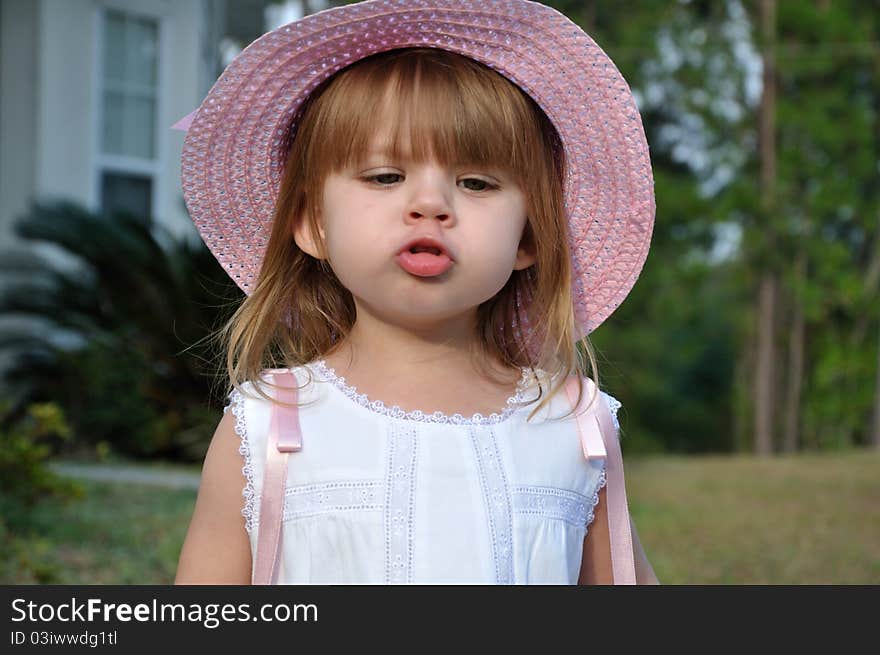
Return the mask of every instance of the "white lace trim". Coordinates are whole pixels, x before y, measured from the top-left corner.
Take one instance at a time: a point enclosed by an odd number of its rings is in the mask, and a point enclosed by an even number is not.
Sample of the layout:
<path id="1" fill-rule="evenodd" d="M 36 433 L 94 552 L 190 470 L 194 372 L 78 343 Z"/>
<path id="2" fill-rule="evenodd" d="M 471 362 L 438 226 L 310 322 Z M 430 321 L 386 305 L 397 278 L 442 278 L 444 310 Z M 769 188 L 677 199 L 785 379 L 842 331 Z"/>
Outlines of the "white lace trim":
<path id="1" fill-rule="evenodd" d="M 245 527 L 248 532 L 252 532 L 256 526 L 257 516 L 256 504 L 257 496 L 254 484 L 254 477 L 249 442 L 247 436 L 243 396 L 236 388 L 230 395 L 230 401 L 224 411 L 230 408 L 235 418 L 235 431 L 241 441 L 238 451 L 244 458 L 244 465 L 241 470 L 247 482 L 242 492 L 245 502 L 241 512 L 245 519 Z"/>
<path id="2" fill-rule="evenodd" d="M 484 417 L 481 413 L 477 413 L 468 418 L 457 413 L 450 416 L 438 410 L 432 413 L 428 413 L 418 410 L 407 412 L 398 406 L 387 407 L 382 401 L 378 400 L 371 401 L 366 394 L 358 394 L 356 387 L 347 384 L 344 377 L 338 377 L 333 368 L 328 367 L 324 360 L 318 360 L 312 364 L 321 376 L 326 380 L 331 382 L 348 397 L 362 406 L 376 413 L 394 418 L 429 423 L 455 424 L 466 425 L 483 425 L 499 423 L 507 418 L 523 404 L 528 388 L 534 377 L 529 368 L 522 367 L 522 376 L 517 385 L 515 394 L 508 398 L 505 408 L 499 412 L 492 413 L 488 417 Z"/>
<path id="3" fill-rule="evenodd" d="M 590 525 L 594 519 L 594 511 L 599 499 L 598 495 L 601 489 L 606 486 L 606 469 L 604 463 L 594 492 L 591 498 L 591 506 L 589 507 L 589 511 L 584 524 L 586 534 Z"/>
<path id="4" fill-rule="evenodd" d="M 616 430 L 620 431 L 619 421 L 618 423 L 617 413 L 619 409 L 623 405 L 618 400 L 606 392 L 602 391 L 610 410 L 615 428 Z"/>

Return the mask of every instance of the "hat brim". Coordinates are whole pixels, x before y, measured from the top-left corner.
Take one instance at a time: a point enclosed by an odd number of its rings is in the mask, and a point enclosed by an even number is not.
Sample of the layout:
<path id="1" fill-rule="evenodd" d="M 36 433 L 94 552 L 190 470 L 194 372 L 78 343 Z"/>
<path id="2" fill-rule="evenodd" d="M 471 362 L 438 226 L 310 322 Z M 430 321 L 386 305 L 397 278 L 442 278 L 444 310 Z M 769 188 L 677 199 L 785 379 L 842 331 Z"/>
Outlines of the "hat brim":
<path id="1" fill-rule="evenodd" d="M 324 10 L 265 34 L 251 44 L 230 63 L 193 116 L 182 150 L 182 182 L 184 198 L 191 217 L 209 249 L 240 288 L 248 295 L 255 285 L 269 238 L 290 125 L 299 106 L 319 84 L 341 69 L 372 54 L 405 47 L 435 47 L 464 55 L 491 67 L 529 94 L 548 116 L 560 135 L 568 165 L 564 188 L 572 263 L 572 294 L 579 339 L 600 325 L 625 299 L 640 274 L 649 250 L 655 212 L 654 186 L 647 141 L 636 103 L 627 83 L 609 57 L 583 30 L 555 9 L 528 0 L 501 0 L 470 4 L 454 0 L 372 1 Z"/>

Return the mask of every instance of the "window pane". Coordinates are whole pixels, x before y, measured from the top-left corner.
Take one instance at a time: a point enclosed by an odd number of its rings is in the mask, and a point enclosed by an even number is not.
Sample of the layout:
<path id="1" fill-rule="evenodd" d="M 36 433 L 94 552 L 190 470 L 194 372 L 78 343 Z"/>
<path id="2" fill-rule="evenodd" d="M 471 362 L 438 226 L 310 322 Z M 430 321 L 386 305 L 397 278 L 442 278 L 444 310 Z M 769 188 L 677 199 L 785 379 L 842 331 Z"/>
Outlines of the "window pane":
<path id="1" fill-rule="evenodd" d="M 131 16 L 119 11 L 105 11 L 104 31 L 102 112 L 101 151 L 105 153 L 153 160 L 156 152 L 156 112 L 158 56 L 158 21 L 149 19 Z"/>
<path id="2" fill-rule="evenodd" d="M 157 50 L 157 27 L 155 21 L 144 19 L 130 19 L 128 34 L 130 45 L 127 50 L 128 75 L 130 80 L 139 86 L 155 88 L 156 84 Z"/>
<path id="3" fill-rule="evenodd" d="M 112 172 L 105 172 L 102 176 L 101 194 L 102 200 L 102 209 L 105 213 L 128 212 L 149 223 L 151 215 L 151 203 L 152 181 L 149 177 L 131 175 Z"/>
<path id="4" fill-rule="evenodd" d="M 125 143 L 125 154 L 150 159 L 154 157 L 154 122 L 155 102 L 153 98 L 140 98 L 130 95 L 125 101 L 125 119 L 124 123 L 126 128 Z"/>
<path id="5" fill-rule="evenodd" d="M 124 69 L 125 61 L 125 30 L 124 15 L 118 12 L 107 11 L 104 35 L 104 72 L 105 80 L 119 83 L 125 79 Z"/>
<path id="6" fill-rule="evenodd" d="M 110 91 L 105 91 L 104 95 L 102 135 L 102 151 L 109 154 L 125 154 L 123 142 L 124 136 L 124 126 L 123 97 L 121 93 Z"/>

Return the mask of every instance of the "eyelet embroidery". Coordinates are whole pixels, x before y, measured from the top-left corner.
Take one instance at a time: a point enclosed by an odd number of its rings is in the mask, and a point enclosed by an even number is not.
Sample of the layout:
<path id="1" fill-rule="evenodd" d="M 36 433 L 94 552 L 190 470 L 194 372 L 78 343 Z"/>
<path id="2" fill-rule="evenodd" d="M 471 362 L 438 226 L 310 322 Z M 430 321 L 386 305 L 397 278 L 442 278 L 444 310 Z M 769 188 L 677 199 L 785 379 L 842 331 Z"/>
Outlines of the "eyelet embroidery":
<path id="1" fill-rule="evenodd" d="M 512 495 L 514 510 L 517 514 L 535 515 L 548 519 L 561 520 L 571 525 L 579 527 L 587 527 L 593 521 L 595 508 L 598 502 L 598 492 L 605 484 L 605 472 L 603 466 L 597 486 L 592 496 L 587 496 L 580 493 L 561 488 L 526 485 L 513 487 Z"/>
<path id="2" fill-rule="evenodd" d="M 338 481 L 288 487 L 285 491 L 285 497 L 283 517 L 287 521 L 316 516 L 333 512 L 358 511 L 374 511 L 383 509 L 381 494 L 382 481 L 363 480 L 356 481 Z"/>
<path id="3" fill-rule="evenodd" d="M 488 527 L 495 568 L 496 584 L 512 584 L 514 580 L 513 547 L 512 543 L 513 525 L 510 497 L 502 459 L 494 431 L 490 429 L 487 434 L 472 427 L 469 432 L 477 463 L 487 516 Z"/>
<path id="4" fill-rule="evenodd" d="M 391 421 L 389 436 L 386 475 L 384 527 L 385 541 L 385 570 L 386 584 L 397 584 L 413 582 L 413 550 L 415 506 L 415 479 L 417 456 L 417 444 L 416 431 L 413 427 Z"/>
<path id="5" fill-rule="evenodd" d="M 517 384 L 515 394 L 507 399 L 506 407 L 499 412 L 495 412 L 486 417 L 477 413 L 468 418 L 458 413 L 450 416 L 438 410 L 432 413 L 415 410 L 408 412 L 396 405 L 388 407 L 380 400 L 371 401 L 366 394 L 359 394 L 356 387 L 347 384 L 344 377 L 337 376 L 334 369 L 327 366 L 324 360 L 317 360 L 313 365 L 322 378 L 332 383 L 349 398 L 360 405 L 376 413 L 398 419 L 430 423 L 469 425 L 484 425 L 495 424 L 505 420 L 523 404 L 530 384 L 534 379 L 534 375 L 529 368 L 523 367 L 521 378 Z"/>
<path id="6" fill-rule="evenodd" d="M 235 431 L 241 441 L 238 451 L 244 458 L 244 464 L 242 468 L 242 473 L 246 480 L 246 484 L 242 492 L 245 502 L 241 512 L 245 519 L 245 527 L 247 532 L 251 533 L 256 526 L 258 513 L 256 506 L 257 496 L 254 484 L 254 476 L 249 441 L 247 434 L 244 403 L 245 399 L 237 388 L 230 393 L 229 402 L 224 409 L 224 415 L 230 408 L 235 418 Z"/>

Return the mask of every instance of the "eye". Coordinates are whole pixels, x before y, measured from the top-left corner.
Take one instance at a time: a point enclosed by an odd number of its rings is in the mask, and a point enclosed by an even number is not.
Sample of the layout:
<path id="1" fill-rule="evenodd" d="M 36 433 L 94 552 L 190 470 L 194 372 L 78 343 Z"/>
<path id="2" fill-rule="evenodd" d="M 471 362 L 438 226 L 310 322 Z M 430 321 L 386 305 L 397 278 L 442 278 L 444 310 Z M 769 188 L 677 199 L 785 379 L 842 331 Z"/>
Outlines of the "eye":
<path id="1" fill-rule="evenodd" d="M 469 188 L 469 190 L 477 192 L 490 190 L 497 188 L 497 186 L 485 180 L 477 178 L 466 178 L 460 181 L 463 183 L 470 182 L 474 182 L 483 187 L 475 188 Z"/>
<path id="2" fill-rule="evenodd" d="M 388 178 L 398 178 L 403 177 L 399 174 L 395 173 L 382 173 L 376 175 L 368 176 L 362 179 L 368 182 L 372 182 L 380 186 L 388 186 L 398 180 L 394 179 L 389 180 Z"/>

